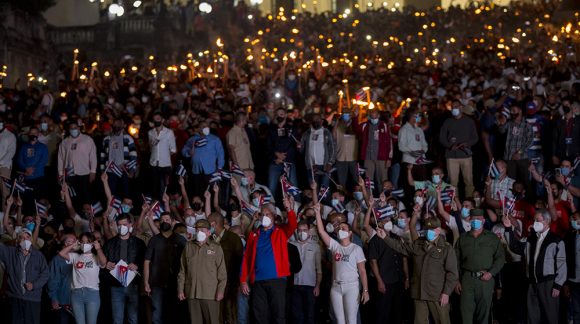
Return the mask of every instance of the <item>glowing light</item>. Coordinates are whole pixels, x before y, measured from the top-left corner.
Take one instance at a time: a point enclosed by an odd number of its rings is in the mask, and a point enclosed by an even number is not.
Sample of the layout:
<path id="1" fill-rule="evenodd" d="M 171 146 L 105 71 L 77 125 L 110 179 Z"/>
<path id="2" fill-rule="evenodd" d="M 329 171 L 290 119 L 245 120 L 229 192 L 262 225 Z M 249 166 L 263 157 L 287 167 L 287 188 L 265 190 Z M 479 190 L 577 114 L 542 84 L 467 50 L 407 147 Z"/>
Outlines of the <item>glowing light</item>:
<path id="1" fill-rule="evenodd" d="M 140 7 L 142 3 L 142 1 L 138 0 L 136 1 L 134 1 L 133 6 L 136 8 Z"/>
<path id="2" fill-rule="evenodd" d="M 209 3 L 205 2 L 201 2 L 198 7 L 200 11 L 201 12 L 207 14 L 211 13 L 213 9 L 211 5 Z"/>

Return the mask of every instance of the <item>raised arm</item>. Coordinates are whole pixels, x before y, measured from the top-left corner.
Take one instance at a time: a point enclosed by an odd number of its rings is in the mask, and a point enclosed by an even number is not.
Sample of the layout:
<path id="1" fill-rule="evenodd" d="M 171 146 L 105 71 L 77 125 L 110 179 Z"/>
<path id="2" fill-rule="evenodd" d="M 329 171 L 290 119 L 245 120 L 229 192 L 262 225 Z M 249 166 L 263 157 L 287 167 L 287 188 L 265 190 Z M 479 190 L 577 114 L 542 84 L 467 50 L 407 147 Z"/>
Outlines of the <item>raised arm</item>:
<path id="1" fill-rule="evenodd" d="M 321 206 L 319 205 L 321 204 L 317 204 L 313 206 L 314 211 L 315 209 L 316 217 L 317 229 L 320 237 L 327 247 L 330 246 L 330 240 L 333 240 L 332 239 L 325 230 L 320 211 Z"/>
<path id="2" fill-rule="evenodd" d="M 65 204 L 70 218 L 74 219 L 76 215 L 76 212 L 73 206 L 71 198 L 69 193 L 68 186 L 68 185 L 65 181 L 62 186 L 62 193 L 64 196 L 65 200 Z"/>
<path id="3" fill-rule="evenodd" d="M 107 204 L 110 204 L 113 198 L 112 199 L 112 195 L 109 184 L 108 183 L 108 175 L 106 171 L 104 171 L 101 175 L 101 180 L 103 184 L 103 189 L 107 200 Z"/>
<path id="4" fill-rule="evenodd" d="M 12 237 L 14 232 L 14 227 L 10 228 L 9 225 L 9 218 L 10 210 L 14 202 L 14 198 L 12 196 L 8 196 L 6 199 L 3 220 L 3 226 L 4 230 L 8 235 Z"/>
<path id="5" fill-rule="evenodd" d="M 445 219 L 446 223 L 449 223 L 450 221 L 450 215 L 445 209 L 441 199 L 441 187 L 439 184 L 436 188 L 437 200 L 437 207 L 439 215 Z"/>
<path id="6" fill-rule="evenodd" d="M 218 185 L 217 184 L 213 186 L 213 189 L 214 193 L 213 198 L 212 205 L 216 212 L 221 213 L 222 210 L 220 206 L 219 205 L 219 191 L 220 189 Z M 208 214 L 208 211 L 207 204 L 206 206 L 206 213 L 208 216 L 210 212 L 211 214 L 211 209 L 210 209 Z"/>
<path id="7" fill-rule="evenodd" d="M 374 199 L 372 199 L 368 202 L 369 206 L 369 207 L 366 212 L 364 220 L 363 227 L 369 238 L 373 235 L 374 231 L 374 230 L 370 225 L 370 216 L 374 209 Z"/>
<path id="8" fill-rule="evenodd" d="M 419 237 L 419 235 L 416 229 L 416 226 L 421 214 L 421 206 L 417 204 L 415 204 L 409 226 L 411 239 L 413 241 L 417 240 Z"/>

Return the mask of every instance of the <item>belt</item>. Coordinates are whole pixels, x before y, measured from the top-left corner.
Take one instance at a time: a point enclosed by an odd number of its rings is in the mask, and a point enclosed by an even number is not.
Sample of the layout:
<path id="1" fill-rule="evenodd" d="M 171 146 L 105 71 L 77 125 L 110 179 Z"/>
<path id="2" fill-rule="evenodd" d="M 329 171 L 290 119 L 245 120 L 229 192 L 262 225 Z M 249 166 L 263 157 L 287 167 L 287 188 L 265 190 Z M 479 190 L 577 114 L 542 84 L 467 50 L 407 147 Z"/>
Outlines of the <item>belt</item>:
<path id="1" fill-rule="evenodd" d="M 358 281 L 353 281 L 349 282 L 345 281 L 338 281 L 334 280 L 333 283 L 333 284 L 340 285 L 357 284 L 358 284 Z"/>
<path id="2" fill-rule="evenodd" d="M 471 277 L 477 279 L 481 279 L 482 276 L 485 271 L 472 271 L 463 269 L 461 270 L 465 273 L 469 273 Z"/>

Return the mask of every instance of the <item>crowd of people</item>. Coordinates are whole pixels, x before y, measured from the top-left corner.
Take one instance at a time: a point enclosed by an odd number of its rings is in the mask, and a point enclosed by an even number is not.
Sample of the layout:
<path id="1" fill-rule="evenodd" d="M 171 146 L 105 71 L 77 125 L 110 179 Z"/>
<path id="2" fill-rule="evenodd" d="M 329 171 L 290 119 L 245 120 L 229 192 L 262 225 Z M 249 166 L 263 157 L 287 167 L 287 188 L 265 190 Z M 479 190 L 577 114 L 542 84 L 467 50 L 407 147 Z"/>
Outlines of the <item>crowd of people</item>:
<path id="1" fill-rule="evenodd" d="M 247 39 L 254 47 L 231 49 L 230 57 L 193 70 L 153 75 L 148 70 L 119 66 L 124 72 L 69 79 L 60 76 L 56 87 L 0 88 L 0 166 L 2 206 L 0 232 L 0 311 L 12 323 L 131 323 L 580 323 L 580 71 L 576 62 L 574 26 L 547 28 L 555 7 L 548 4 L 516 4 L 506 7 L 484 5 L 480 7 L 398 11 L 372 10 L 340 18 L 306 14 L 296 15 L 296 33 L 284 16 L 255 18 L 250 26 L 255 36 Z M 384 29 L 392 33 L 390 44 L 372 43 Z M 293 34 L 297 53 L 280 35 Z"/>

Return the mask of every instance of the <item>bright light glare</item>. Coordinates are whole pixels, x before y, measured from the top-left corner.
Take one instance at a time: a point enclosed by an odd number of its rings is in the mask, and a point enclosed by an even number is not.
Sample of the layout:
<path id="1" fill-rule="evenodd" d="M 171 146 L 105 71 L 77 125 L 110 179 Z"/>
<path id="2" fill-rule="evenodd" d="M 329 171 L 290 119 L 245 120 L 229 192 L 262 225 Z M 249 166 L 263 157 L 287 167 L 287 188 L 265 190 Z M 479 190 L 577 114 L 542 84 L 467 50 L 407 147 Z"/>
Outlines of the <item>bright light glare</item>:
<path id="1" fill-rule="evenodd" d="M 209 3 L 205 2 L 203 2 L 199 4 L 199 8 L 200 12 L 208 14 L 211 13 L 212 9 L 212 7 Z"/>

